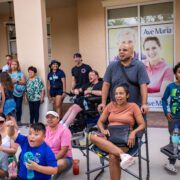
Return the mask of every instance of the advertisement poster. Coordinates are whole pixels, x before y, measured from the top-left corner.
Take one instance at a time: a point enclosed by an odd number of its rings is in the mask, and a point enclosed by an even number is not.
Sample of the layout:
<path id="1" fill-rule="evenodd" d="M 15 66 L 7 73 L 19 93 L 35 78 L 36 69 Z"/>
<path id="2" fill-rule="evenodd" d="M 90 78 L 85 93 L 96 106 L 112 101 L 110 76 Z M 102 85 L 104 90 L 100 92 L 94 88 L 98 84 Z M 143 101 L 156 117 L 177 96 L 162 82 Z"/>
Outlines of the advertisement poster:
<path id="1" fill-rule="evenodd" d="M 172 68 L 173 68 L 174 56 L 174 42 L 173 35 L 174 37 L 173 25 L 171 24 L 163 24 L 161 25 L 156 25 L 142 26 L 141 29 L 141 52 L 146 58 L 142 60 L 145 66 L 151 82 L 148 86 L 148 103 L 149 107 L 153 110 L 160 110 L 162 109 L 162 105 L 161 98 L 167 85 L 168 84 L 173 81 L 174 78 Z"/>
<path id="2" fill-rule="evenodd" d="M 118 55 L 118 49 L 120 44 L 124 42 L 130 43 L 133 44 L 135 52 L 138 52 L 138 28 L 136 27 L 132 27 L 130 28 L 123 28 L 109 29 L 109 33 L 108 31 L 109 37 L 109 43 L 108 48 L 109 46 L 109 53 L 108 51 L 109 57 L 109 62 L 114 60 L 114 57 Z M 138 55 L 138 53 L 135 54 Z"/>
<path id="3" fill-rule="evenodd" d="M 173 24 L 161 24 L 159 25 L 151 25 L 141 26 L 140 46 L 141 48 L 139 51 L 138 46 L 138 27 L 113 28 L 108 30 L 108 35 L 109 39 L 108 43 L 108 54 L 109 62 L 114 60 L 114 59 L 118 54 L 118 48 L 120 44 L 124 42 L 133 44 L 134 49 L 134 56 L 143 62 L 145 66 L 151 82 L 148 86 L 148 103 L 150 110 L 154 111 L 162 111 L 162 103 L 161 99 L 163 95 L 165 89 L 167 85 L 174 80 L 174 76 L 172 71 L 174 59 L 174 33 Z M 140 52 L 141 56 L 138 56 Z"/>

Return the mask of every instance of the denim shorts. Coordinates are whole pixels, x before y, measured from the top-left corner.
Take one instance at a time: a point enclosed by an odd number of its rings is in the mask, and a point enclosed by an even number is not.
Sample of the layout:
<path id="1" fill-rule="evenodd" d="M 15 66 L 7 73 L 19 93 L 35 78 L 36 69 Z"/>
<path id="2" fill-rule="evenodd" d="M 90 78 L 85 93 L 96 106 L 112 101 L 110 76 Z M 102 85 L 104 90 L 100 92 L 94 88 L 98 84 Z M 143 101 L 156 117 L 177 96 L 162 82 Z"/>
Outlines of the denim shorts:
<path id="1" fill-rule="evenodd" d="M 59 89 L 54 88 L 50 88 L 50 96 L 53 97 L 57 97 L 55 96 L 60 95 L 60 97 L 63 93 L 63 90 L 58 88 Z"/>
<path id="2" fill-rule="evenodd" d="M 68 165 L 67 165 L 66 169 L 65 169 L 62 171 L 57 174 L 61 174 L 65 172 L 66 172 L 72 168 L 73 161 L 72 157 L 65 157 L 64 159 L 66 160 Z"/>
<path id="3" fill-rule="evenodd" d="M 72 157 L 66 157 L 65 160 L 67 161 L 68 165 L 66 169 L 64 170 L 67 171 L 72 168 L 73 161 Z"/>

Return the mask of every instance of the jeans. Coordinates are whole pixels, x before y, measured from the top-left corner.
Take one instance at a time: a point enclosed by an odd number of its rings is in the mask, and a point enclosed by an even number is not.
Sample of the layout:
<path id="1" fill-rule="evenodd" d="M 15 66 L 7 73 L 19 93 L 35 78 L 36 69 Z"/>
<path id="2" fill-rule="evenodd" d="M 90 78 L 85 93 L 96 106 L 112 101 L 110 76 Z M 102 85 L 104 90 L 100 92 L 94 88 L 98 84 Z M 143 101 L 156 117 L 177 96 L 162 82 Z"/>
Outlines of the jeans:
<path id="1" fill-rule="evenodd" d="M 39 119 L 39 115 L 40 101 L 29 101 L 30 116 L 30 122 L 32 125 L 35 119 L 35 123 L 37 123 Z"/>
<path id="2" fill-rule="evenodd" d="M 18 97 L 14 96 L 14 99 L 16 103 L 16 114 L 17 122 L 20 122 L 21 121 L 22 109 L 22 105 L 23 95 L 22 97 Z"/>

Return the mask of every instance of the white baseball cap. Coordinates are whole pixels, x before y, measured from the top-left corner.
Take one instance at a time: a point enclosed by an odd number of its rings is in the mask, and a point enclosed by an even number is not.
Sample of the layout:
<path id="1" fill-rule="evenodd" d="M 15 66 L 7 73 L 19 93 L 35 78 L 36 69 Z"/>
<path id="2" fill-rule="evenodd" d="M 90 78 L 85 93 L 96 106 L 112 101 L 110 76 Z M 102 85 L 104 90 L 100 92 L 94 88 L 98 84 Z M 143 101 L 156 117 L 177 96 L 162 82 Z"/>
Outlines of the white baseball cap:
<path id="1" fill-rule="evenodd" d="M 46 117 L 48 115 L 52 115 L 59 118 L 59 114 L 57 112 L 53 111 L 49 111 L 46 113 Z"/>

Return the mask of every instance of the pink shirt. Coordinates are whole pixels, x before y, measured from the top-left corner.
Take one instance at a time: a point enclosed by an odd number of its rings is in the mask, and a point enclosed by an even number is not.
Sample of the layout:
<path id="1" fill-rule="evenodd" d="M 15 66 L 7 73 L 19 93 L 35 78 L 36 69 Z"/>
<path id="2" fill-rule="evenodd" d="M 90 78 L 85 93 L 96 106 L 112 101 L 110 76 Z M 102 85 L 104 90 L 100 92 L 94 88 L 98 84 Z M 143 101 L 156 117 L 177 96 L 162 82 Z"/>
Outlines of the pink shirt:
<path id="1" fill-rule="evenodd" d="M 72 153 L 71 136 L 72 136 L 70 130 L 66 127 L 65 127 L 60 124 L 58 124 L 58 128 L 53 132 L 51 132 L 49 127 L 46 128 L 46 136 L 45 141 L 50 147 L 54 153 L 56 155 L 57 155 L 59 151 L 60 151 L 62 147 L 67 146 L 69 147 L 68 151 L 64 157 L 72 157 Z"/>
<path id="2" fill-rule="evenodd" d="M 162 82 L 166 80 L 167 81 L 173 81 L 173 73 L 172 68 L 169 67 L 164 59 L 162 59 L 158 64 L 151 66 L 150 65 L 148 60 L 144 60 L 143 63 L 145 64 L 146 68 L 146 70 L 148 74 L 150 80 L 150 84 L 148 86 L 148 93 L 155 93 L 160 92 L 160 90 Z"/>

